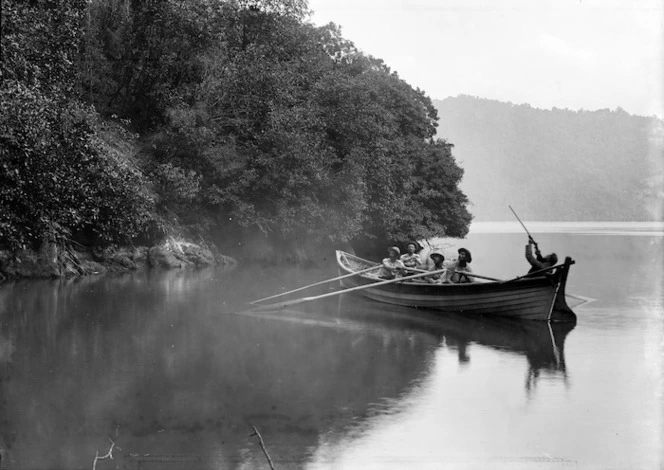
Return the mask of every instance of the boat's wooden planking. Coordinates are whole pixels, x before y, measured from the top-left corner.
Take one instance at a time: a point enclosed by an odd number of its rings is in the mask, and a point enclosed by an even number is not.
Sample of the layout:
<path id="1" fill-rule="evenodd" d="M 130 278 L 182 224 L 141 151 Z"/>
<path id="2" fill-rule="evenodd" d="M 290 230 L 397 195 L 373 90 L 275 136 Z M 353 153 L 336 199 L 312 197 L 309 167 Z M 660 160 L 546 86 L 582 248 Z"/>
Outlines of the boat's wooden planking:
<path id="1" fill-rule="evenodd" d="M 564 286 L 571 261 L 570 259 L 561 272 L 551 276 L 542 276 L 516 280 L 509 282 L 476 282 L 464 284 L 432 284 L 421 281 L 408 281 L 406 277 L 403 282 L 389 284 L 372 288 L 367 286 L 377 282 L 377 278 L 363 275 L 345 278 L 341 282 L 342 288 L 368 287 L 360 291 L 363 296 L 376 301 L 394 305 L 414 307 L 448 312 L 489 316 L 501 316 L 532 320 L 571 321 L 575 320 L 575 315 L 564 302 Z M 337 258 L 341 272 L 351 272 L 376 264 L 343 252 L 337 252 Z"/>

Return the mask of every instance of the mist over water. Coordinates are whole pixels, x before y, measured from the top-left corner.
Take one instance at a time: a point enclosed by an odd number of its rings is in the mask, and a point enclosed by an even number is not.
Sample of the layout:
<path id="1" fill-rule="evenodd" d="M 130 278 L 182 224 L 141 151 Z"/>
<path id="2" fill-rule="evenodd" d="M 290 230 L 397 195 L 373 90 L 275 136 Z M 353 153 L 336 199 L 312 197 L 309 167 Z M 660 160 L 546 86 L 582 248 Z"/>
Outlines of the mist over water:
<path id="1" fill-rule="evenodd" d="M 657 468 L 664 462 L 662 352 L 664 308 L 662 232 L 641 225 L 561 229 L 561 224 L 531 228 L 543 251 L 574 258 L 567 291 L 596 300 L 577 308 L 578 324 L 549 326 L 542 323 L 459 317 L 376 304 L 351 295 L 300 304 L 286 311 L 253 311 L 247 302 L 337 275 L 332 252 L 319 268 L 243 266 L 233 270 L 147 272 L 55 281 L 22 281 L 0 285 L 0 468 L 91 468 L 96 452 L 103 456 L 115 441 L 114 460 L 98 461 L 96 468 L 268 468 L 252 428 L 257 427 L 277 468 L 337 469 L 344 468 Z M 460 245 L 472 250 L 474 272 L 504 279 L 527 272 L 523 251 L 527 239 L 523 232 L 474 227 L 466 240 L 441 240 L 452 255 Z M 301 292 L 302 296 L 331 291 L 333 284 Z"/>

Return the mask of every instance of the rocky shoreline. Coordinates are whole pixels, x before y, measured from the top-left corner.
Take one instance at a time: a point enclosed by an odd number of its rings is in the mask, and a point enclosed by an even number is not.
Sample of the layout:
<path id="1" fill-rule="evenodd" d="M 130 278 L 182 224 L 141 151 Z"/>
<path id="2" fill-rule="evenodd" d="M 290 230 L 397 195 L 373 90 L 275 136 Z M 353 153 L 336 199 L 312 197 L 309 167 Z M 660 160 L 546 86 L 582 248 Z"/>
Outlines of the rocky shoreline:
<path id="1" fill-rule="evenodd" d="M 216 249 L 204 243 L 197 244 L 171 237 L 159 245 L 131 247 L 121 246 L 109 246 L 102 248 L 91 248 L 71 243 L 67 244 L 43 241 L 38 251 L 27 249 L 17 252 L 0 250 L 0 281 L 5 280 L 25 278 L 53 278 L 81 276 L 111 272 L 126 272 L 150 268 L 173 269 L 192 269 L 213 266 L 233 267 L 238 263 L 235 259 L 218 253 Z"/>

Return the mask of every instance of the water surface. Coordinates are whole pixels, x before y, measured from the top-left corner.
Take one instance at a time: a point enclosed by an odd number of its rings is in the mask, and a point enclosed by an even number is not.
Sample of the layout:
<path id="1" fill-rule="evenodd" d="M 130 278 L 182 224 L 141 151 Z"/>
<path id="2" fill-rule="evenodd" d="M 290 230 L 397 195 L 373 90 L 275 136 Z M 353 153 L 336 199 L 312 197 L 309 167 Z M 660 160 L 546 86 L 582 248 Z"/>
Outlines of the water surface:
<path id="1" fill-rule="evenodd" d="M 96 468 L 188 469 L 269 468 L 251 426 L 257 427 L 277 468 L 327 469 L 402 468 L 593 468 L 658 469 L 663 464 L 663 319 L 662 232 L 642 225 L 560 229 L 560 224 L 532 230 L 543 250 L 574 257 L 568 292 L 596 299 L 576 309 L 578 324 L 550 327 L 543 323 L 433 315 L 429 312 L 379 305 L 348 295 L 277 311 L 250 311 L 248 301 L 337 275 L 331 256 L 322 268 L 244 266 L 235 270 L 159 271 L 55 281 L 23 281 L 0 285 L 0 468 L 91 468 L 96 454 L 104 455 L 114 441 L 113 459 L 97 461 Z M 528 270 L 522 251 L 526 237 L 519 231 L 479 227 L 465 240 L 439 240 L 451 254 L 460 245 L 472 250 L 474 271 L 488 276 L 508 278 Z M 333 286 L 322 286 L 304 294 L 328 292 Z"/>

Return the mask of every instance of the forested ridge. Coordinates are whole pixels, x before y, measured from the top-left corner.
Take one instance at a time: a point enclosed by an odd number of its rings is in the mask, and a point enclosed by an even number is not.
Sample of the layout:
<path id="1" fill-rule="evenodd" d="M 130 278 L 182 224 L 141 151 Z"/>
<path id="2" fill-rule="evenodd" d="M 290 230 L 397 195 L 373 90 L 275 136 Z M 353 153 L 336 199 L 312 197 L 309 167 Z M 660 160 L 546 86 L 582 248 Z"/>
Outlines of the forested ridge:
<path id="1" fill-rule="evenodd" d="M 258 238 L 274 250 L 320 244 L 374 239 L 399 240 L 437 235 L 465 236 L 471 217 L 466 208 L 467 199 L 458 186 L 463 174 L 451 152 L 452 144 L 436 137 L 437 113 L 429 97 L 402 80 L 379 59 L 360 53 L 334 24 L 318 27 L 309 22 L 306 0 L 104 0 L 2 1 L 2 84 L 0 88 L 0 140 L 1 145 L 0 248 L 16 250 L 48 240 L 76 240 L 82 243 L 126 244 L 155 242 L 176 229 L 194 237 L 208 237 L 229 248 Z"/>
<path id="2" fill-rule="evenodd" d="M 561 109 L 543 110 L 524 104 L 519 105 L 468 96 L 459 96 L 434 102 L 440 116 L 439 135 L 455 144 L 454 152 L 465 172 L 462 188 L 472 202 L 470 209 L 476 220 L 514 220 L 507 205 L 513 205 L 523 217 L 532 220 L 567 221 L 641 221 L 662 220 L 664 196 L 664 124 L 659 118 L 630 115 L 622 109 L 593 111 Z"/>

